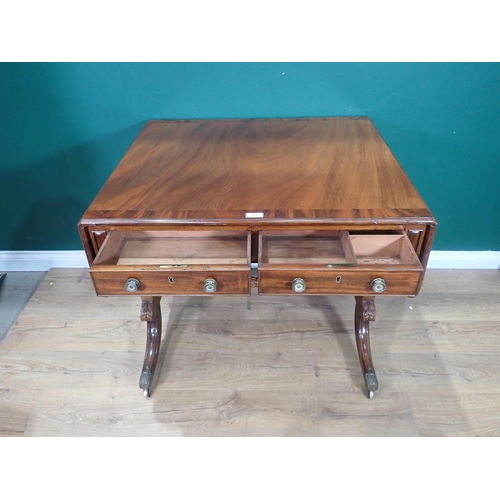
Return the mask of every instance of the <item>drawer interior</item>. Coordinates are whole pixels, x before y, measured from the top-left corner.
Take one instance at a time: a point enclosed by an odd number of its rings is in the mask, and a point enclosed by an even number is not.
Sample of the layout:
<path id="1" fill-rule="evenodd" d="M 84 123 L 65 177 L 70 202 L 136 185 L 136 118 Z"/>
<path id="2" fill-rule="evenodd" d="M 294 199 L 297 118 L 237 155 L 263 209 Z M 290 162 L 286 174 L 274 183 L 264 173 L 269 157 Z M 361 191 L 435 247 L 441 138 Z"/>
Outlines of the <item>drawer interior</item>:
<path id="1" fill-rule="evenodd" d="M 312 265 L 316 264 L 325 265 L 334 265 L 355 266 L 356 262 L 347 231 L 261 231 L 259 241 L 259 263 L 273 265 L 283 265 L 300 263 L 304 265 Z"/>
<path id="2" fill-rule="evenodd" d="M 296 266 L 327 268 L 340 266 L 387 265 L 420 265 L 419 260 L 406 233 L 381 233 L 351 234 L 347 231 L 321 230 L 290 230 L 286 231 L 260 231 L 259 236 L 259 246 L 258 251 L 259 265 L 282 268 Z M 137 231 L 113 231 L 109 232 L 92 266 L 152 266 L 156 267 L 209 266 L 250 266 L 251 240 L 250 231 Z"/>
<path id="3" fill-rule="evenodd" d="M 222 265 L 250 265 L 250 233 L 242 231 L 114 231 L 109 233 L 92 266 L 106 265 L 113 266 L 157 266 Z"/>
<path id="4" fill-rule="evenodd" d="M 394 265 L 403 264 L 421 264 L 406 234 L 362 234 L 356 235 L 352 234 L 350 239 L 358 264 L 390 264 Z"/>
<path id="5" fill-rule="evenodd" d="M 259 263 L 266 267 L 273 267 L 282 268 L 288 265 L 316 267 L 324 267 L 378 265 L 413 265 L 420 266 L 420 262 L 406 234 L 402 232 L 351 234 L 347 231 L 262 231 L 259 240 Z"/>

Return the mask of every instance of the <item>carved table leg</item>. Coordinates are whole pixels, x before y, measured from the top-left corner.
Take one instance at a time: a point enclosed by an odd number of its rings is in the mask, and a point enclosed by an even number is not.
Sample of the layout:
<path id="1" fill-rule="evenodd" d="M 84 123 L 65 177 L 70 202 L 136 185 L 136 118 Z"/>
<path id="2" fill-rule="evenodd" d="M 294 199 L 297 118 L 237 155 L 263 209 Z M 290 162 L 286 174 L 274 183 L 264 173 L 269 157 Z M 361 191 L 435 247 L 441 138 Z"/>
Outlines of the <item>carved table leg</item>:
<path id="1" fill-rule="evenodd" d="M 355 321 L 355 331 L 358 354 L 363 375 L 368 394 L 368 399 L 373 399 L 374 395 L 374 391 L 378 389 L 378 382 L 373 364 L 370 345 L 369 328 L 369 321 L 375 321 L 375 310 L 374 297 L 356 296 Z"/>
<path id="2" fill-rule="evenodd" d="M 139 384 L 144 393 L 144 397 L 150 398 L 152 382 L 160 348 L 162 323 L 160 303 L 161 297 L 142 297 L 141 316 L 141 321 L 147 321 L 147 341 L 144 362 Z"/>

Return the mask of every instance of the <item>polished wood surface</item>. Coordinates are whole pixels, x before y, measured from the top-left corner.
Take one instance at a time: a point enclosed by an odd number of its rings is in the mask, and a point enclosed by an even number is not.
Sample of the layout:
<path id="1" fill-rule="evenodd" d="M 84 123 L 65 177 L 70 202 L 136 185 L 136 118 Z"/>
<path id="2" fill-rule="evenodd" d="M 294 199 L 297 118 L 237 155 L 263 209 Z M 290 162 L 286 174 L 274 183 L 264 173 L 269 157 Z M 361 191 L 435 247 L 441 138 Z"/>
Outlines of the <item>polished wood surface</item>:
<path id="1" fill-rule="evenodd" d="M 376 320 L 375 306 L 374 297 L 366 296 L 355 296 L 356 303 L 354 319 L 356 344 L 361 368 L 367 391 L 368 398 L 373 399 L 374 395 L 374 391 L 378 389 L 378 381 L 372 359 L 370 339 L 370 322 Z"/>
<path id="2" fill-rule="evenodd" d="M 401 229 L 406 231 L 425 269 L 435 231 L 436 221 L 371 121 L 365 117 L 331 117 L 310 119 L 208 120 L 183 121 L 179 120 L 155 120 L 147 122 L 143 129 L 81 219 L 78 229 L 90 264 L 94 259 L 110 231 L 143 230 L 205 230 L 212 225 L 218 229 L 252 231 L 252 261 L 257 262 L 258 231 L 296 229 L 306 230 L 329 229 L 390 230 Z"/>
<path id="3" fill-rule="evenodd" d="M 296 278 L 305 279 L 306 289 L 301 295 L 345 295 L 372 294 L 371 281 L 383 275 L 388 289 L 382 295 L 396 295 L 415 296 L 423 271 L 404 271 L 388 266 L 383 270 L 379 269 L 365 270 L 352 268 L 316 270 L 303 269 L 297 270 L 265 269 L 259 270 L 259 294 L 264 295 L 297 295 L 292 289 L 292 281 Z"/>
<path id="4" fill-rule="evenodd" d="M 215 279 L 217 283 L 217 293 L 213 296 L 224 295 L 248 295 L 250 291 L 250 270 L 234 270 L 228 271 L 220 270 L 198 271 L 178 269 L 170 269 L 150 271 L 124 266 L 123 270 L 113 270 L 109 271 L 91 270 L 97 294 L 106 296 L 115 295 L 134 296 L 124 288 L 128 279 L 134 278 L 140 281 L 140 286 L 135 295 L 139 296 L 144 294 L 157 295 L 206 295 L 204 288 L 205 279 Z"/>
<path id="5" fill-rule="evenodd" d="M 160 350 L 162 330 L 162 317 L 160 305 L 161 297 L 142 297 L 142 301 L 140 318 L 147 323 L 147 333 L 145 354 L 143 366 L 140 378 L 139 386 L 144 392 L 145 397 L 150 397 L 150 392 L 153 377 L 156 367 Z"/>
<path id="6" fill-rule="evenodd" d="M 137 387 L 146 345 L 145 324 L 139 321 L 140 298 L 97 298 L 86 269 L 53 269 L 47 274 L 17 322 L 0 347 L 0 436 L 500 436 L 500 272 L 496 270 L 429 270 L 418 300 L 399 297 L 376 298 L 377 319 L 370 323 L 371 344 L 380 385 L 374 400 L 367 400 L 355 345 L 352 297 L 221 297 L 216 301 L 202 297 L 163 297 L 163 334 L 154 386 L 154 397 L 145 400 Z"/>
<path id="7" fill-rule="evenodd" d="M 370 120 L 365 117 L 340 118 L 170 121 L 154 120 L 147 123 L 82 218 L 87 224 L 94 220 L 138 220 L 156 222 L 163 220 L 189 221 L 229 219 L 255 223 L 246 217 L 247 213 L 263 212 L 265 219 L 316 220 L 330 218 L 350 220 L 380 218 L 433 220 L 431 213 Z"/>

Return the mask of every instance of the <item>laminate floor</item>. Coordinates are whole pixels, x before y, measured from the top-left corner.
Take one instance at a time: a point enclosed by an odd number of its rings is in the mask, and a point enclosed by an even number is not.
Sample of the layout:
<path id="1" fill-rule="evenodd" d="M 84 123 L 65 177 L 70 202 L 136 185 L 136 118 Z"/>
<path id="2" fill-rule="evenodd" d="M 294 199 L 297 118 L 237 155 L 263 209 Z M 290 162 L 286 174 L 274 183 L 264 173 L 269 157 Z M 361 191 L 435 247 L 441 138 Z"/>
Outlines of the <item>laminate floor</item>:
<path id="1" fill-rule="evenodd" d="M 7 273 L 0 271 L 0 275 L 4 275 L 3 279 L 0 283 L 0 345 L 13 326 L 24 308 L 38 286 L 45 273 L 43 272 L 9 272 Z"/>
<path id="2" fill-rule="evenodd" d="M 366 398 L 354 340 L 353 325 L 354 301 L 353 297 L 179 297 L 162 299 L 163 341 L 151 400 L 144 399 L 138 385 L 145 347 L 145 324 L 139 320 L 140 298 L 97 298 L 86 269 L 52 269 L 46 274 L 19 319 L 0 346 L 0 435 L 39 436 L 499 436 L 500 428 L 500 271 L 428 270 L 423 288 L 417 299 L 377 297 L 377 320 L 371 324 L 373 356 L 380 386 L 373 401 Z"/>

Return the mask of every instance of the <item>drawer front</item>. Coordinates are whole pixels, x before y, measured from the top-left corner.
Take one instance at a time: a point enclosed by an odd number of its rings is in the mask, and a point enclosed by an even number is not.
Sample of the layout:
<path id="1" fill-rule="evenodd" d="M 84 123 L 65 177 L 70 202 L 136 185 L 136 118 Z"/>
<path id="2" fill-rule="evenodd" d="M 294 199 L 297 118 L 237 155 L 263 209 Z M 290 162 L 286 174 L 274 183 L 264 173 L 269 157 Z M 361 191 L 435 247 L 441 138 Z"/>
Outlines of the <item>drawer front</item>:
<path id="1" fill-rule="evenodd" d="M 414 296 L 417 291 L 422 271 L 373 270 L 349 269 L 343 269 L 323 271 L 313 270 L 291 270 L 287 269 L 275 270 L 259 270 L 259 294 L 280 295 L 393 295 Z M 384 292 L 373 292 L 372 283 L 376 278 L 383 278 L 386 288 Z M 305 289 L 301 293 L 293 290 L 293 282 L 297 279 L 303 280 L 299 289 L 305 284 Z"/>
<path id="2" fill-rule="evenodd" d="M 250 295 L 250 271 L 153 271 L 127 270 L 107 271 L 95 269 L 90 270 L 97 295 L 122 295 L 126 296 L 137 295 L 141 296 L 182 295 L 204 295 L 208 296 L 227 295 Z M 139 284 L 137 290 L 132 292 L 126 290 L 126 284 L 129 279 L 138 280 Z M 205 291 L 206 280 L 215 280 L 215 288 L 211 293 Z M 207 286 L 209 290 L 213 290 L 214 283 L 210 282 Z"/>

